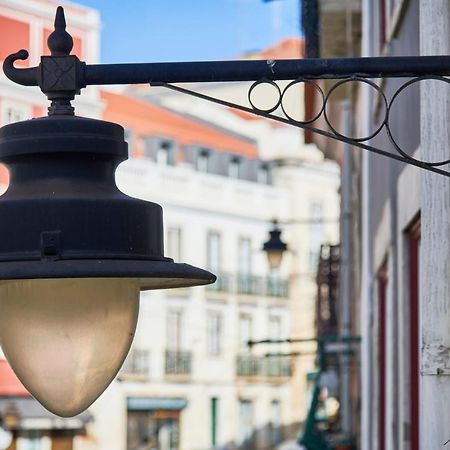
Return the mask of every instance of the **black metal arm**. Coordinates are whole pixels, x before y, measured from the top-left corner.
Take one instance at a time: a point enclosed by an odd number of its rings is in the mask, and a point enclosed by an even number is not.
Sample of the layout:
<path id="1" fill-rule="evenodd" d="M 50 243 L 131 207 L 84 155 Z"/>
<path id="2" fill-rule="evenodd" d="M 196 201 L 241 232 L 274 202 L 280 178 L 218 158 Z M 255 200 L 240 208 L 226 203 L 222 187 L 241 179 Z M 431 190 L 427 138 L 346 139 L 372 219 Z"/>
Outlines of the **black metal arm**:
<path id="1" fill-rule="evenodd" d="M 65 31 L 66 25 L 63 8 L 58 6 L 55 21 L 55 29 L 48 39 L 48 45 L 51 51 L 51 56 L 43 56 L 39 67 L 27 68 L 14 68 L 14 61 L 28 58 L 28 51 L 22 50 L 5 58 L 3 68 L 6 76 L 16 83 L 28 86 L 38 86 L 51 99 L 58 93 L 64 92 L 68 101 L 81 90 L 88 85 L 182 83 L 221 82 L 267 80 L 322 79 L 343 79 L 356 77 L 367 78 L 437 76 L 450 76 L 450 56 L 350 58 L 229 61 L 105 64 L 88 65 L 80 61 L 75 55 L 70 55 L 73 45 L 72 37 Z"/>
<path id="2" fill-rule="evenodd" d="M 450 56 L 429 56 L 279 60 L 192 62 L 87 65 L 76 56 L 70 55 L 73 45 L 72 37 L 65 31 L 66 25 L 63 8 L 58 6 L 55 21 L 55 29 L 48 39 L 51 56 L 42 56 L 40 66 L 30 68 L 14 68 L 15 61 L 26 59 L 29 53 L 24 49 L 5 58 L 3 68 L 6 76 L 16 83 L 28 86 L 39 86 L 52 103 L 48 110 L 50 115 L 75 113 L 70 103 L 81 89 L 89 85 L 130 84 L 148 83 L 172 89 L 176 91 L 308 130 L 317 134 L 356 146 L 375 153 L 449 177 L 450 171 L 437 167 L 449 165 L 450 158 L 440 161 L 422 161 L 410 156 L 395 140 L 391 132 L 389 121 L 390 109 L 399 94 L 413 84 L 430 78 L 450 85 Z M 384 115 L 378 128 L 368 136 L 357 137 L 345 136 L 334 128 L 327 115 L 327 102 L 335 89 L 350 81 L 363 83 L 376 90 L 381 99 Z M 182 88 L 170 83 L 229 82 L 234 81 L 255 81 L 248 93 L 250 108 L 232 103 Z M 289 113 L 283 102 L 286 92 L 294 85 L 300 83 L 308 84 L 314 89 L 322 104 L 319 111 L 314 117 L 302 120 L 294 119 Z M 267 109 L 258 108 L 252 101 L 251 96 L 254 88 L 261 83 L 270 83 L 278 93 L 278 100 Z M 395 93 L 391 99 L 387 99 L 382 89 L 370 79 L 387 77 L 409 78 Z M 394 153 L 364 144 L 379 134 L 384 129 L 393 144 Z M 314 80 L 332 79 L 339 80 L 326 94 Z M 328 126 L 328 130 L 319 129 L 310 125 L 322 116 Z M 294 80 L 283 89 L 276 84 L 277 80 Z M 281 114 L 269 114 L 277 110 Z"/>

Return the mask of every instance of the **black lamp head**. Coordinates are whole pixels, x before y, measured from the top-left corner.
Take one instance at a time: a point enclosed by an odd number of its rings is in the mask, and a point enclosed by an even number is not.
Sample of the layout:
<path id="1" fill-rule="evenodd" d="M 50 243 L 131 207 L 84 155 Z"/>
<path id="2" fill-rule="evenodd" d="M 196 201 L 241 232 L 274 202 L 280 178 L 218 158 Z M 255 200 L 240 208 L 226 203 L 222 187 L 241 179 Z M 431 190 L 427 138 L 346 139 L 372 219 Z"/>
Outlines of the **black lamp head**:
<path id="1" fill-rule="evenodd" d="M 128 157 L 123 127 L 113 123 L 68 115 L 54 115 L 8 125 L 0 129 L 0 161 L 8 167 L 10 172 L 10 184 L 5 194 L 0 197 L 0 235 L 8 238 L 0 240 L 0 279 L 114 277 L 139 278 L 141 289 L 155 289 L 209 284 L 215 281 L 215 276 L 208 272 L 185 264 L 179 264 L 164 256 L 162 210 L 159 205 L 126 196 L 116 186 L 114 177 L 117 166 Z"/>

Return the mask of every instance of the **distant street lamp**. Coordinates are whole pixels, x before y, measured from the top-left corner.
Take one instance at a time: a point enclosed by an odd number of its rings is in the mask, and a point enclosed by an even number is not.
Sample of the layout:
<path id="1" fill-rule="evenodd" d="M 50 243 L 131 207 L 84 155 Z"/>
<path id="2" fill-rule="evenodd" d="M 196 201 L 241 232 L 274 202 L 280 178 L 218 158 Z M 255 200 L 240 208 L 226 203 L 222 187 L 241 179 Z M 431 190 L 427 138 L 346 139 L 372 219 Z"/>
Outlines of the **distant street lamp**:
<path id="1" fill-rule="evenodd" d="M 282 230 L 278 227 L 279 221 L 275 219 L 272 222 L 272 228 L 269 232 L 269 238 L 263 245 L 262 249 L 266 254 L 270 269 L 277 269 L 280 267 L 284 253 L 288 250 L 288 246 L 281 238 Z M 283 223 L 291 225 L 301 225 L 330 224 L 335 224 L 339 223 L 339 219 L 330 219 L 312 218 L 310 219 L 295 219 L 284 222 Z"/>
<path id="2" fill-rule="evenodd" d="M 449 177 L 450 172 L 437 167 L 449 161 L 425 162 L 409 157 L 393 140 L 397 155 L 364 143 L 385 128 L 390 136 L 389 109 L 397 94 L 413 83 L 429 78 L 449 84 L 450 56 L 246 61 L 87 65 L 71 54 L 73 40 L 66 31 L 63 8 L 58 7 L 55 22 L 55 30 L 47 39 L 52 56 L 42 56 L 39 67 L 15 68 L 14 62 L 29 57 L 25 49 L 6 58 L 3 67 L 6 76 L 15 82 L 27 86 L 39 86 L 51 102 L 48 117 L 7 125 L 0 130 L 0 160 L 10 168 L 11 180 L 8 190 L 0 199 L 0 333 L 0 344 L 13 369 L 28 390 L 48 409 L 61 416 L 73 416 L 88 407 L 103 391 L 116 375 L 130 347 L 136 326 L 140 290 L 202 285 L 214 282 L 214 274 L 185 264 L 177 264 L 163 255 L 162 211 L 159 205 L 127 197 L 115 187 L 114 172 L 119 163 L 128 158 L 123 127 L 111 122 L 75 117 L 71 102 L 81 89 L 89 85 L 148 83 L 191 95 L 304 129 Z M 345 136 L 334 129 L 327 116 L 326 103 L 334 88 L 351 81 L 366 83 L 381 94 L 387 107 L 384 121 L 372 136 L 357 138 Z M 296 80 L 283 91 L 278 87 L 279 98 L 272 108 L 263 110 L 241 106 L 169 84 L 179 82 L 255 81 L 249 92 L 249 99 L 254 88 L 261 83 L 275 84 L 275 80 Z M 323 99 L 321 111 L 312 119 L 300 121 L 269 113 L 282 108 L 284 95 L 293 83 L 310 83 Z M 412 77 L 394 96 L 389 104 L 378 86 L 365 78 Z M 279 240 L 278 247 L 267 246 L 273 268 L 280 263 L 285 248 L 276 229 L 273 238 Z M 326 97 L 315 79 L 341 79 Z M 310 124 L 322 114 L 332 131 L 315 129 Z"/>
<path id="3" fill-rule="evenodd" d="M 284 252 L 288 250 L 287 244 L 281 240 L 281 230 L 278 226 L 277 220 L 272 221 L 273 227 L 269 232 L 270 237 L 268 241 L 263 244 L 263 251 L 266 252 L 268 262 L 271 269 L 278 269 L 281 264 Z"/>

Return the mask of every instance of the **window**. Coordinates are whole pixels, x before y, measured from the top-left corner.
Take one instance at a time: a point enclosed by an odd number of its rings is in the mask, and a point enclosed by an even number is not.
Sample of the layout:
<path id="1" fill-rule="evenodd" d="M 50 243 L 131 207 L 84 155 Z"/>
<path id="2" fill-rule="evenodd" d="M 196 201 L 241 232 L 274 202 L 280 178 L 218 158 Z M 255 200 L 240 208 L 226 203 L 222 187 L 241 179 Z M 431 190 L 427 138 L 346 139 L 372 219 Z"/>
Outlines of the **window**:
<path id="1" fill-rule="evenodd" d="M 269 318 L 269 335 L 271 339 L 281 339 L 282 335 L 282 330 L 281 317 L 277 315 L 271 315 Z"/>
<path id="2" fill-rule="evenodd" d="M 241 163 L 240 158 L 236 157 L 232 157 L 229 162 L 228 173 L 229 177 L 237 179 L 240 178 L 241 167 Z"/>
<path id="3" fill-rule="evenodd" d="M 175 161 L 174 160 L 175 142 L 167 139 L 162 139 L 158 141 L 156 152 L 156 162 L 161 165 L 174 165 Z"/>
<path id="4" fill-rule="evenodd" d="M 25 120 L 31 118 L 31 111 L 29 107 L 25 105 L 16 104 L 8 101 L 3 101 L 2 114 L 3 125 Z"/>
<path id="5" fill-rule="evenodd" d="M 167 231 L 167 255 L 172 258 L 176 261 L 182 260 L 182 254 L 181 250 L 182 240 L 182 230 L 178 227 L 169 227 Z"/>
<path id="6" fill-rule="evenodd" d="M 219 273 L 221 268 L 221 237 L 218 232 L 210 231 L 207 236 L 207 266 L 210 271 Z"/>
<path id="7" fill-rule="evenodd" d="M 239 320 L 239 341 L 241 349 L 248 350 L 248 340 L 252 340 L 253 334 L 253 324 L 252 315 L 244 313 L 240 315 Z"/>
<path id="8" fill-rule="evenodd" d="M 168 148 L 160 147 L 157 151 L 156 158 L 156 162 L 160 165 L 168 165 L 169 163 L 169 150 Z"/>
<path id="9" fill-rule="evenodd" d="M 253 436 L 253 403 L 248 400 L 239 400 L 239 424 L 238 445 L 241 446 L 248 444 L 252 440 Z"/>
<path id="10" fill-rule="evenodd" d="M 211 401 L 210 406 L 211 404 L 211 447 L 216 447 L 218 439 L 218 412 L 219 400 L 217 397 L 213 397 L 209 400 Z"/>
<path id="11" fill-rule="evenodd" d="M 309 216 L 312 222 L 310 228 L 310 239 L 309 262 L 309 270 L 313 272 L 317 271 L 320 253 L 320 249 L 322 242 L 322 205 L 319 203 L 311 203 L 309 209 Z"/>
<path id="12" fill-rule="evenodd" d="M 197 158 L 196 165 L 197 171 L 202 172 L 208 172 L 209 170 L 209 163 L 210 155 L 208 150 L 207 149 L 203 149 L 198 153 Z"/>
<path id="13" fill-rule="evenodd" d="M 180 415 L 180 410 L 154 409 L 153 410 L 141 411 L 128 410 L 127 417 L 127 450 L 156 449 L 171 450 L 175 450 L 179 449 L 179 437 L 180 433 L 179 429 Z"/>
<path id="14" fill-rule="evenodd" d="M 183 311 L 180 309 L 169 309 L 167 317 L 167 346 L 168 350 L 173 351 L 180 351 L 182 348 L 182 343 L 183 335 L 182 337 L 183 315 Z"/>
<path id="15" fill-rule="evenodd" d="M 268 330 L 268 334 L 270 339 L 277 340 L 281 340 L 282 336 L 282 328 L 281 317 L 277 315 L 270 315 L 269 317 Z M 270 347 L 274 353 L 280 352 L 281 348 L 281 344 L 274 344 Z M 274 357 L 273 360 L 277 360 Z"/>
<path id="16" fill-rule="evenodd" d="M 131 157 L 132 157 L 133 153 L 133 133 L 131 129 L 125 128 L 124 131 L 124 139 L 125 141 L 128 145 L 128 156 Z"/>
<path id="17" fill-rule="evenodd" d="M 247 276 L 251 274 L 251 258 L 252 254 L 251 249 L 251 240 L 248 238 L 239 238 L 238 246 L 239 262 L 238 260 L 239 275 L 247 275 Z"/>
<path id="18" fill-rule="evenodd" d="M 222 350 L 222 316 L 220 312 L 214 311 L 209 311 L 207 317 L 207 351 L 209 355 L 219 355 Z"/>
<path id="19" fill-rule="evenodd" d="M 281 440 L 281 405 L 279 400 L 273 400 L 271 403 L 271 431 L 270 429 L 271 435 L 271 444 L 278 444 Z"/>
<path id="20" fill-rule="evenodd" d="M 379 5 L 379 21 L 380 43 L 380 53 L 382 53 L 385 45 L 391 37 L 390 35 L 396 25 L 396 23 L 399 19 L 400 15 L 398 13 L 402 3 L 405 0 L 380 0 Z"/>
<path id="21" fill-rule="evenodd" d="M 43 445 L 43 437 L 41 432 L 37 430 L 30 430 L 21 434 L 21 445 L 19 446 L 20 450 L 43 450 L 44 446 Z"/>
<path id="22" fill-rule="evenodd" d="M 257 181 L 260 183 L 265 184 L 269 184 L 269 169 L 267 165 L 263 164 L 258 167 L 257 176 Z"/>

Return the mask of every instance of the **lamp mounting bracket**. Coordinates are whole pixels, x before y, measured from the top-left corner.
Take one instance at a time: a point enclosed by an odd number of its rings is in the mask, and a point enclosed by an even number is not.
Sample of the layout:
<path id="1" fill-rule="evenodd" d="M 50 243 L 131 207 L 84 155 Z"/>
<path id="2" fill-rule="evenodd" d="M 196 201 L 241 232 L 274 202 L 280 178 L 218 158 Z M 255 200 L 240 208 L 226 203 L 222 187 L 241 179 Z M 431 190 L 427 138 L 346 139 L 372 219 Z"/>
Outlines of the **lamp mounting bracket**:
<path id="1" fill-rule="evenodd" d="M 119 64 L 99 64 L 89 65 L 79 60 L 77 56 L 70 55 L 73 45 L 72 37 L 67 33 L 63 8 L 58 6 L 55 21 L 55 29 L 47 39 L 51 56 L 42 56 L 40 66 L 20 69 L 14 66 L 15 61 L 28 59 L 28 51 L 22 50 L 9 56 L 4 61 L 3 68 L 6 76 L 16 83 L 27 86 L 39 86 L 51 102 L 48 115 L 73 115 L 74 111 L 71 102 L 81 89 L 90 85 L 139 84 L 149 83 L 153 86 L 160 86 L 273 120 L 300 128 L 433 172 L 450 177 L 450 157 L 441 161 L 422 161 L 411 156 L 395 141 L 389 121 L 390 111 L 399 94 L 412 85 L 430 79 L 450 85 L 450 56 L 427 56 L 348 58 L 232 61 Z M 385 111 L 379 127 L 368 136 L 357 137 L 345 136 L 333 127 L 327 115 L 327 103 L 335 89 L 350 81 L 366 84 L 376 90 Z M 198 83 L 231 82 L 236 81 L 254 81 L 248 94 L 250 107 L 239 105 L 173 85 L 173 83 Z M 308 84 L 323 101 L 318 113 L 307 120 L 296 120 L 289 115 L 283 101 L 288 88 L 299 83 Z M 251 102 L 251 93 L 256 86 L 266 82 L 273 86 L 280 95 L 271 108 L 259 109 Z M 399 78 L 407 79 L 388 101 L 382 88 L 372 79 Z M 391 141 L 394 152 L 380 149 L 367 143 L 384 129 Z M 321 87 L 319 80 L 336 80 L 326 94 Z M 320 118 L 324 119 L 328 129 L 320 129 L 312 125 Z M 292 81 L 283 90 L 275 82 L 283 80 Z"/>

